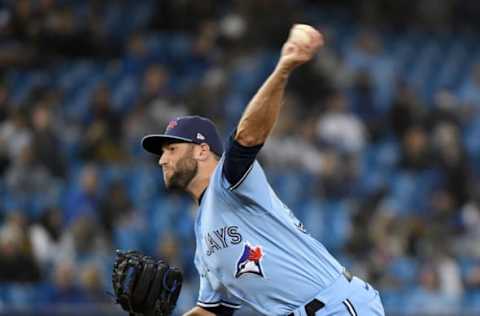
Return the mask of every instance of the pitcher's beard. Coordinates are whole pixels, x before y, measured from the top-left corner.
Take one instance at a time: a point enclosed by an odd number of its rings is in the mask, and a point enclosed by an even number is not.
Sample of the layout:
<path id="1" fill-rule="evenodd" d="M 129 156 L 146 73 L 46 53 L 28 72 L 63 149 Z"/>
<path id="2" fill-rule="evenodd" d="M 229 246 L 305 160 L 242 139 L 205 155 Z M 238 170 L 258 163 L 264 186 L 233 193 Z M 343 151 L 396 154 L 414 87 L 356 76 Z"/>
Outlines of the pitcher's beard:
<path id="1" fill-rule="evenodd" d="M 175 191 L 180 191 L 185 192 L 187 187 L 196 175 L 198 171 L 198 162 L 190 157 L 183 157 L 176 163 L 176 169 L 171 176 L 168 182 L 166 180 L 166 185 L 167 189 Z"/>

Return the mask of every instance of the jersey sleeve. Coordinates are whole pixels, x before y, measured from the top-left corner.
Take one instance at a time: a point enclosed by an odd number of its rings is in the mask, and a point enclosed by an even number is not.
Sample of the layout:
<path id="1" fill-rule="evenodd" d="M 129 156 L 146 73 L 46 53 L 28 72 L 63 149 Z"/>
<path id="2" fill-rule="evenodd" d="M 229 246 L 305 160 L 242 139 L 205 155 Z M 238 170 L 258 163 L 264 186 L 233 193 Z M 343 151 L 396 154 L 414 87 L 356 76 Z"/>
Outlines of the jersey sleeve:
<path id="1" fill-rule="evenodd" d="M 222 172 L 219 181 L 221 189 L 220 194 L 229 196 L 241 203 L 245 208 L 253 211 L 253 208 L 247 207 L 252 203 L 260 204 L 262 208 L 267 210 L 271 209 L 271 197 L 273 192 L 263 169 L 255 157 L 262 146 L 260 145 L 256 148 L 243 146 L 234 140 L 232 135 L 229 146 L 219 162 L 222 166 Z"/>
<path id="2" fill-rule="evenodd" d="M 217 291 L 213 289 L 209 281 L 206 276 L 202 274 L 200 278 L 200 285 L 199 294 L 197 302 L 197 306 L 201 307 L 217 315 L 225 316 L 232 315 L 237 310 L 241 307 L 241 302 L 226 291 Z"/>

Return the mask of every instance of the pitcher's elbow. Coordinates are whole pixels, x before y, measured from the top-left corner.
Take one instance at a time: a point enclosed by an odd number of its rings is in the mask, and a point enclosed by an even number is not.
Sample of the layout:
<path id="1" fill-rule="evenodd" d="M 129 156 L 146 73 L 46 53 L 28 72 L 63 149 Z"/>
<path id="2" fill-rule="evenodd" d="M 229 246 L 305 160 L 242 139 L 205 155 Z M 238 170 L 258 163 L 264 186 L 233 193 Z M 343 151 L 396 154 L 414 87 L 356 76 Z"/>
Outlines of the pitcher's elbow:
<path id="1" fill-rule="evenodd" d="M 254 135 L 240 132 L 236 134 L 235 139 L 240 145 L 247 147 L 251 147 L 262 144 L 265 142 L 267 135 L 262 135 L 265 133 L 261 133 Z"/>

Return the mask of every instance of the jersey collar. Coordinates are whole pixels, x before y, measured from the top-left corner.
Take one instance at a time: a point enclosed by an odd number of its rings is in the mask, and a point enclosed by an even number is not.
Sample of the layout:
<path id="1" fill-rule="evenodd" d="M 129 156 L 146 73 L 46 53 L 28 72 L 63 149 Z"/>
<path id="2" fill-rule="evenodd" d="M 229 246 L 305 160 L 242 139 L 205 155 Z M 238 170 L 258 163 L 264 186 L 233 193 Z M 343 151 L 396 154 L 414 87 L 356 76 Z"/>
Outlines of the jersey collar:
<path id="1" fill-rule="evenodd" d="M 201 205 L 204 195 L 207 189 L 207 186 L 200 195 L 198 200 L 198 204 Z"/>

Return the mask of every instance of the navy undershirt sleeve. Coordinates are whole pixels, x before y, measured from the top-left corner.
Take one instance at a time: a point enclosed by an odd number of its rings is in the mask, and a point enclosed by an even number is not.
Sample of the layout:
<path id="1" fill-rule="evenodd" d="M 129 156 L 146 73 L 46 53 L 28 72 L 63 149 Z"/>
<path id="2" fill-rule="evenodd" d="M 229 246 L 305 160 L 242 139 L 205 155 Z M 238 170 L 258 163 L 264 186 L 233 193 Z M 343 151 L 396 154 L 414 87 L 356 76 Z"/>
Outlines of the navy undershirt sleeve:
<path id="1" fill-rule="evenodd" d="M 233 316 L 235 311 L 235 309 L 220 305 L 221 306 L 211 307 L 200 307 L 216 315 L 217 316 Z"/>
<path id="2" fill-rule="evenodd" d="M 232 187 L 236 186 L 244 177 L 249 170 L 255 159 L 263 144 L 256 145 L 251 147 L 244 146 L 237 142 L 234 137 L 236 129 L 230 136 L 226 145 L 225 156 L 225 160 L 223 166 L 223 173 L 226 179 L 228 180 Z"/>

